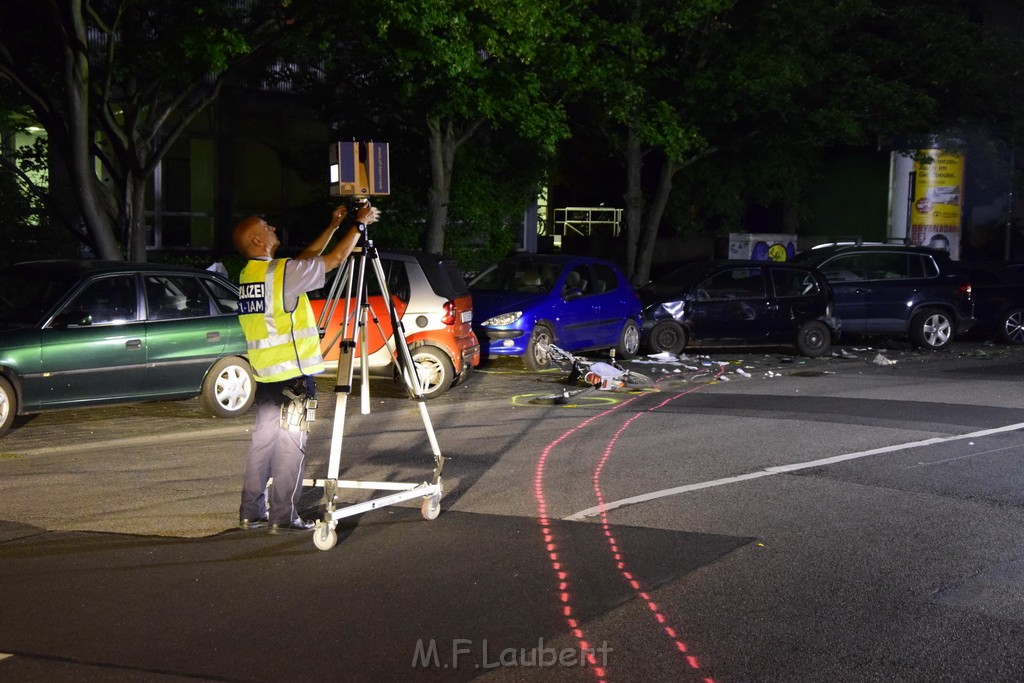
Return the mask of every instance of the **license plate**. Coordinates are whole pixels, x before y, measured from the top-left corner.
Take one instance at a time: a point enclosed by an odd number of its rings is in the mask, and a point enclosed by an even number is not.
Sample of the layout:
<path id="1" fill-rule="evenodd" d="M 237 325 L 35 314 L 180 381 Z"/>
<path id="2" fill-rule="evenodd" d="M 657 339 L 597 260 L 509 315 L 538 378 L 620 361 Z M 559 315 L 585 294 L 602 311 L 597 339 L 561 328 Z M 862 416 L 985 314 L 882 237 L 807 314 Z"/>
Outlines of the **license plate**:
<path id="1" fill-rule="evenodd" d="M 472 320 L 472 310 L 466 311 L 461 311 L 461 323 L 470 323 Z"/>

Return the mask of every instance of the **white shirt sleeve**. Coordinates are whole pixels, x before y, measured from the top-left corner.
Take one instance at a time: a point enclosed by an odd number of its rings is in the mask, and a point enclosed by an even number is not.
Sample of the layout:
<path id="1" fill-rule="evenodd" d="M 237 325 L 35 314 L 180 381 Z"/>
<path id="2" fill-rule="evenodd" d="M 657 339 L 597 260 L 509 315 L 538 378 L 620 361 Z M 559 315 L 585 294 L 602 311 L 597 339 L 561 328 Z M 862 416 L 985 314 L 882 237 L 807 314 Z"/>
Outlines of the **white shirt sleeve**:
<path id="1" fill-rule="evenodd" d="M 294 311 L 297 305 L 298 297 L 305 292 L 323 287 L 325 283 L 326 273 L 323 258 L 319 256 L 313 258 L 299 259 L 289 259 L 286 264 L 284 286 L 284 300 L 285 310 Z"/>

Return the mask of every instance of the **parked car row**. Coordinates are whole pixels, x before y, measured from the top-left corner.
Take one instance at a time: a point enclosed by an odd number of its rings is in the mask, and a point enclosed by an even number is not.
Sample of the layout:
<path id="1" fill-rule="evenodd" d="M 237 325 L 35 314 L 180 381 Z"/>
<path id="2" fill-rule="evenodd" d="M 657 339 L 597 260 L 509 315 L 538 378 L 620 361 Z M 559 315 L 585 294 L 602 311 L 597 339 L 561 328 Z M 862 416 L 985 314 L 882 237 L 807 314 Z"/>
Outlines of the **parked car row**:
<path id="1" fill-rule="evenodd" d="M 58 260 L 16 264 L 0 274 L 0 435 L 9 430 L 16 416 L 77 407 L 197 397 L 214 416 L 229 417 L 246 413 L 253 403 L 255 385 L 237 312 L 237 286 L 214 272 L 161 265 L 118 262 Z M 405 334 L 424 396 L 430 398 L 467 379 L 480 358 L 480 348 L 472 329 L 472 304 L 463 276 L 454 261 L 424 254 L 381 252 L 379 261 L 397 320 Z M 365 276 L 368 310 L 376 310 L 362 330 L 366 331 L 368 371 L 398 376 L 392 319 L 384 312 L 381 283 L 375 274 Z M 333 294 L 331 300 L 312 300 L 315 313 L 332 304 L 322 322 L 323 352 L 328 363 L 337 362 L 342 324 L 348 310 L 343 295 Z M 355 369 L 361 364 L 360 335 L 353 326 Z"/>
<path id="2" fill-rule="evenodd" d="M 907 338 L 917 348 L 939 350 L 972 330 L 1011 344 L 1024 343 L 1024 263 L 964 264 L 953 261 L 946 251 L 916 246 L 876 244 L 831 244 L 807 250 L 784 262 L 723 260 L 692 262 L 653 281 L 638 290 L 639 308 L 623 273 L 611 262 L 593 258 L 522 255 L 512 257 L 480 274 L 469 283 L 476 317 L 474 328 L 487 356 L 521 356 L 527 368 L 540 369 L 548 365 L 543 347 L 553 342 L 573 353 L 612 349 L 622 357 L 640 352 L 681 354 L 689 349 L 742 346 L 793 345 L 803 356 L 824 356 L 839 337 L 887 335 Z"/>
<path id="3" fill-rule="evenodd" d="M 572 353 L 609 351 L 623 357 L 717 347 L 791 345 L 807 357 L 826 355 L 841 335 L 901 335 L 920 348 L 940 350 L 968 331 L 991 335 L 1008 344 L 1024 344 L 1024 262 L 972 264 L 952 262 L 947 253 L 919 246 L 827 245 L 802 252 L 786 262 L 721 260 L 690 263 L 634 291 L 620 267 L 602 258 L 556 255 L 515 255 L 485 270 L 467 284 L 457 263 L 447 258 L 414 252 L 380 252 L 381 283 L 373 270 L 365 279 L 366 316 L 360 316 L 337 286 L 311 298 L 320 320 L 325 360 L 337 363 L 343 328 L 355 342 L 355 369 L 360 365 L 364 338 L 369 372 L 399 378 L 394 332 L 396 322 L 405 334 L 425 398 L 431 398 L 466 380 L 484 357 L 519 356 L 528 369 L 541 370 L 552 365 L 546 349 L 552 342 Z M 17 264 L 0 274 L 0 435 L 9 429 L 15 416 L 70 407 L 198 397 L 211 414 L 226 417 L 246 413 L 254 399 L 254 383 L 237 314 L 236 285 L 213 272 L 151 264 L 64 260 Z M 384 287 L 390 296 L 395 319 L 386 314 Z"/>

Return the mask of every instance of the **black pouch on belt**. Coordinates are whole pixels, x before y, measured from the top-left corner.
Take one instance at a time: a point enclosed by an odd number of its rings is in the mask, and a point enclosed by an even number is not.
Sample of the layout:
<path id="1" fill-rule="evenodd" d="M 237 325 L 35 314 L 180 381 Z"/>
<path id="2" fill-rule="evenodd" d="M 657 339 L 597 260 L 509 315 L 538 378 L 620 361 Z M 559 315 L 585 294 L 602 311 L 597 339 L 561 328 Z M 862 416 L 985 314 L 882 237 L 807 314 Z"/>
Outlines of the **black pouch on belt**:
<path id="1" fill-rule="evenodd" d="M 293 383 L 286 385 L 282 391 L 286 399 L 281 408 L 281 428 L 293 431 L 308 431 L 310 422 L 314 421 L 317 402 L 315 398 L 315 389 L 311 387 L 312 378 L 305 377 L 297 380 Z"/>

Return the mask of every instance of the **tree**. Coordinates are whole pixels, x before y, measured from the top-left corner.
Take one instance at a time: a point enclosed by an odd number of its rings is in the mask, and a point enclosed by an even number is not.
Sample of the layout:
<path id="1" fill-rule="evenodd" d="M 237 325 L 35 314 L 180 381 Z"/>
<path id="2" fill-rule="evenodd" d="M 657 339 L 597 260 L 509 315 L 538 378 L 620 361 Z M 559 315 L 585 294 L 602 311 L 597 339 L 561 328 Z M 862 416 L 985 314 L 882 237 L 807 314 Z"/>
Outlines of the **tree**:
<path id="1" fill-rule="evenodd" d="M 984 109 L 978 104 L 992 101 L 994 83 L 983 67 L 996 54 L 1006 55 L 971 20 L 967 2 L 956 0 L 809 0 L 798 3 L 766 3 L 755 0 L 684 2 L 680 0 L 655 6 L 627 0 L 601 2 L 593 20 L 607 39 L 594 68 L 594 99 L 605 112 L 606 139 L 625 161 L 627 269 L 635 285 L 647 281 L 658 230 L 679 172 L 700 173 L 721 156 L 740 162 L 755 149 L 760 157 L 773 149 L 788 160 L 773 188 L 761 185 L 760 192 L 793 201 L 801 190 L 801 167 L 835 144 L 877 144 L 895 133 L 947 129 Z M 655 167 L 653 183 L 645 184 L 644 165 Z M 721 166 L 712 175 L 723 177 Z M 747 173 L 758 171 L 748 163 Z"/>
<path id="2" fill-rule="evenodd" d="M 42 170 L 37 160 L 42 157 L 38 138 L 36 144 L 23 146 L 13 152 L 12 172 L 0 173 L 0 267 L 32 258 L 43 247 L 52 255 L 73 255 L 73 250 L 68 248 L 67 241 L 60 239 L 62 235 L 40 220 L 44 207 L 45 194 L 33 191 L 36 179 L 40 177 Z M 11 118 L 0 115 L 0 130 L 14 130 L 23 126 Z"/>
<path id="3" fill-rule="evenodd" d="M 648 279 L 650 255 L 672 176 L 681 165 L 714 151 L 698 126 L 681 109 L 699 113 L 703 104 L 694 107 L 694 78 L 699 86 L 704 83 L 703 70 L 711 67 L 702 48 L 701 37 L 720 28 L 718 14 L 733 4 L 733 0 L 700 0 L 696 2 L 642 3 L 635 0 L 610 0 L 598 3 L 589 23 L 594 45 L 586 101 L 592 103 L 609 146 L 621 156 L 625 169 L 624 191 L 626 252 L 624 265 L 631 280 L 640 285 Z M 654 206 L 645 208 L 642 172 L 645 160 L 659 152 L 663 155 L 663 165 Z"/>
<path id="4" fill-rule="evenodd" d="M 281 15 L 278 1 L 243 2 L 220 0 L 192 5 L 166 0 L 8 0 L 0 6 L 0 79 L 16 94 L 19 101 L 47 131 L 50 154 L 66 167 L 89 247 L 101 258 L 146 261 L 146 235 L 144 212 L 146 186 L 160 160 L 197 114 L 216 98 L 228 76 L 238 72 L 300 21 L 301 9 L 295 6 L 288 17 Z"/>
<path id="5" fill-rule="evenodd" d="M 377 0 L 346 8 L 353 20 L 345 25 L 348 31 L 335 37 L 329 82 L 350 101 L 358 102 L 363 120 L 398 135 L 414 135 L 426 152 L 425 163 L 429 173 L 424 249 L 438 254 L 445 249 L 445 232 L 451 221 L 451 203 L 458 151 L 482 134 L 514 136 L 529 141 L 534 149 L 552 153 L 554 142 L 568 134 L 563 107 L 564 94 L 574 81 L 578 63 L 566 38 L 576 21 L 574 14 L 542 0 L 468 0 Z"/>

